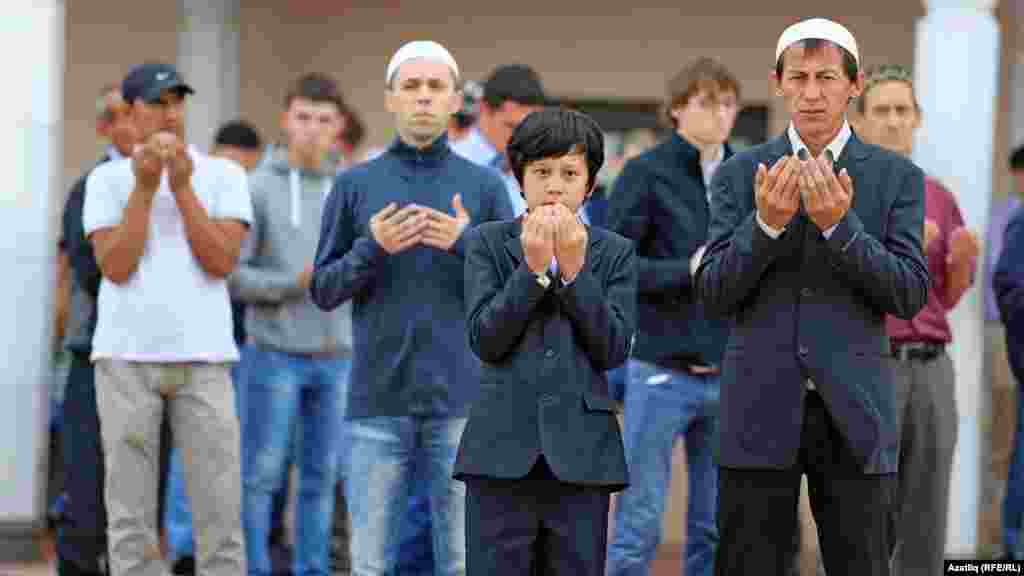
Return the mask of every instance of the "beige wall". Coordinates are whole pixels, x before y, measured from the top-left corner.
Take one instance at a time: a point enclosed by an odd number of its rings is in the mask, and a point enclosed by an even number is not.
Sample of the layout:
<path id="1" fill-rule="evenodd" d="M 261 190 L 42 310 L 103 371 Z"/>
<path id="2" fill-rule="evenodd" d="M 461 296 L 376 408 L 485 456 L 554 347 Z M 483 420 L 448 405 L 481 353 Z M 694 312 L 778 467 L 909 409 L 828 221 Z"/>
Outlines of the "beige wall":
<path id="1" fill-rule="evenodd" d="M 487 6 L 483 15 L 476 2 L 405 3 L 398 12 L 396 2 L 364 3 L 302 2 L 243 2 L 241 9 L 241 113 L 259 126 L 269 137 L 276 137 L 277 116 L 286 84 L 303 71 L 325 70 L 338 76 L 350 101 L 366 118 L 369 145 L 383 145 L 391 138 L 391 121 L 382 107 L 383 71 L 390 55 L 403 41 L 429 37 L 445 43 L 459 60 L 465 77 L 481 79 L 497 64 L 518 61 L 532 64 L 542 75 L 552 95 L 641 99 L 660 98 L 666 77 L 689 59 L 704 54 L 718 56 L 740 76 L 746 100 L 764 101 L 772 99 L 768 78 L 777 33 L 799 15 L 818 14 L 842 19 L 859 38 L 865 63 L 883 60 L 912 63 L 913 22 L 923 11 L 917 3 L 874 0 L 849 9 L 845 15 L 834 10 L 821 13 L 819 3 L 802 0 L 781 0 L 763 8 L 737 0 L 701 6 L 701 14 L 680 13 L 679 7 L 658 7 L 661 2 L 605 3 L 570 0 L 552 4 L 533 0 Z M 173 59 L 176 53 L 177 2 L 123 3 L 113 0 L 68 3 L 65 120 L 65 181 L 68 185 L 97 155 L 93 126 L 94 94 L 105 80 L 121 77 L 130 65 L 147 58 Z M 781 115 L 775 114 L 773 132 L 781 127 Z M 885 12 L 885 21 L 872 15 Z"/>
<path id="2" fill-rule="evenodd" d="M 323 69 L 338 75 L 352 104 L 366 117 L 371 145 L 385 144 L 390 137 L 390 121 L 383 108 L 383 72 L 390 54 L 403 42 L 418 38 L 436 39 L 451 49 L 467 78 L 482 79 L 496 64 L 523 61 L 539 70 L 552 95 L 641 99 L 660 98 L 667 75 L 677 70 L 686 60 L 701 55 L 717 56 L 738 73 L 746 99 L 764 101 L 772 98 L 768 78 L 778 33 L 796 18 L 779 14 L 821 14 L 819 3 L 797 0 L 785 0 L 751 13 L 751 3 L 735 1 L 701 6 L 701 15 L 681 13 L 678 5 L 666 7 L 664 2 L 598 3 L 587 0 L 565 0 L 555 3 L 526 0 L 514 3 L 488 5 L 484 15 L 474 2 L 447 2 L 445 10 L 436 10 L 437 3 L 407 3 L 399 13 L 387 5 L 342 8 L 328 3 L 287 10 L 274 9 L 267 3 L 249 3 L 242 5 L 242 79 L 241 111 L 271 131 L 285 82 L 304 70 Z M 843 18 L 862 42 L 865 61 L 912 62 L 913 20 L 923 12 L 915 2 L 867 2 L 867 6 L 887 6 L 885 22 L 870 15 L 880 13 L 864 6 Z M 736 13 L 748 14 L 757 18 L 738 19 Z M 841 17 L 834 11 L 822 15 Z"/>
<path id="3" fill-rule="evenodd" d="M 95 105 L 98 92 L 107 82 L 119 82 L 132 64 L 149 59 L 174 60 L 177 46 L 177 3 L 168 1 L 131 3 L 112 0 L 80 0 L 66 2 L 66 66 L 64 106 L 64 138 L 65 190 L 86 169 L 94 163 L 101 151 L 95 136 Z"/>

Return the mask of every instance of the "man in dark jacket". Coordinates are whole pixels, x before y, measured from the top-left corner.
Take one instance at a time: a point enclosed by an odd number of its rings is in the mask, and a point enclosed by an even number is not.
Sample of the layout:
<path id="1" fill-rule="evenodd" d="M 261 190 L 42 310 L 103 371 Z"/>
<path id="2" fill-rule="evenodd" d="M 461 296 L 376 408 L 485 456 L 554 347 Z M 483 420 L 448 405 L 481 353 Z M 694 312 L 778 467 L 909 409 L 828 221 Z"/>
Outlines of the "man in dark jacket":
<path id="1" fill-rule="evenodd" d="M 682 437 L 686 444 L 689 502 L 686 524 L 685 574 L 696 576 L 709 576 L 718 538 L 714 516 L 717 497 L 717 470 L 713 457 L 717 439 L 719 392 L 719 366 L 728 334 L 727 320 L 706 318 L 701 304 L 694 297 L 691 264 L 699 260 L 707 237 L 709 218 L 709 183 L 717 167 L 732 154 L 727 142 L 736 119 L 739 88 L 736 78 L 721 64 L 707 57 L 691 62 L 669 82 L 666 111 L 676 130 L 669 139 L 651 150 L 629 161 L 620 175 L 610 202 L 609 228 L 635 241 L 637 252 L 637 334 L 626 381 L 624 429 L 631 484 L 616 502 L 614 536 L 609 549 L 609 576 L 646 574 L 659 542 L 666 495 L 670 485 L 672 454 L 676 439 Z"/>
<path id="2" fill-rule="evenodd" d="M 60 576 L 107 574 L 106 510 L 103 497 L 104 481 L 104 466 L 95 394 L 93 365 L 90 359 L 92 335 L 96 324 L 96 302 L 101 276 L 91 245 L 85 238 L 82 220 L 86 181 L 91 169 L 76 181 L 67 198 L 62 217 L 62 240 L 60 248 L 67 257 L 72 271 L 69 319 L 64 345 L 72 354 L 60 425 L 60 434 L 65 475 L 61 517 L 57 529 L 57 571 Z M 131 155 L 135 140 L 134 124 L 117 85 L 103 87 L 97 105 L 96 131 L 99 137 L 110 143 L 98 164 Z"/>
<path id="3" fill-rule="evenodd" d="M 817 18 L 796 23 L 782 33 L 776 47 L 775 86 L 792 117 L 787 131 L 772 141 L 733 156 L 714 177 L 708 248 L 699 264 L 695 286 L 706 310 L 734 321 L 722 362 L 718 520 L 720 540 L 715 569 L 717 575 L 783 575 L 790 562 L 802 473 L 808 476 L 809 499 L 819 531 L 827 574 L 889 576 L 893 503 L 900 438 L 896 415 L 895 376 L 885 324 L 886 314 L 909 320 L 926 304 L 930 275 L 921 249 L 924 224 L 924 180 L 922 171 L 903 156 L 860 141 L 845 118 L 849 103 L 864 89 L 857 44 L 849 30 L 835 22 Z"/>
<path id="4" fill-rule="evenodd" d="M 450 53 L 436 42 L 415 41 L 400 48 L 385 71 L 386 105 L 395 117 L 398 137 L 382 155 L 340 174 L 327 200 L 310 289 L 315 304 L 328 311 L 351 299 L 354 349 L 347 412 L 350 436 L 349 503 L 352 526 L 352 572 L 363 575 L 393 574 L 396 570 L 400 517 L 407 512 L 410 487 L 416 482 L 429 482 L 436 574 L 448 576 L 465 573 L 464 486 L 452 478 L 452 467 L 469 406 L 477 396 L 479 364 L 466 345 L 463 278 L 464 232 L 470 225 L 512 217 L 504 184 L 496 173 L 452 153 L 445 134 L 450 117 L 461 105 L 458 68 Z"/>

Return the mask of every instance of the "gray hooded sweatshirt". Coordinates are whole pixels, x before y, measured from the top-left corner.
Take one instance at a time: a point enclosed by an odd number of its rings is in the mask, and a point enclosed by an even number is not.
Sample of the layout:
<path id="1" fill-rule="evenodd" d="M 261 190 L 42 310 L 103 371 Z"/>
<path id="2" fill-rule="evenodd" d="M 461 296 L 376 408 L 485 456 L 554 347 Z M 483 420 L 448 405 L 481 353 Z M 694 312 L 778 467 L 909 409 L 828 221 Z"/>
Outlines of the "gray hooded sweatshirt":
<path id="1" fill-rule="evenodd" d="M 298 277 L 306 265 L 312 265 L 318 243 L 324 202 L 333 184 L 336 168 L 328 164 L 313 172 L 290 167 L 287 160 L 287 148 L 277 148 L 270 159 L 249 175 L 249 187 L 253 208 L 253 220 L 242 248 L 239 264 L 229 283 L 233 296 L 246 303 L 246 330 L 249 344 L 292 354 L 337 357 L 352 356 L 351 304 L 347 303 L 328 313 L 316 307 L 309 294 L 298 286 Z"/>

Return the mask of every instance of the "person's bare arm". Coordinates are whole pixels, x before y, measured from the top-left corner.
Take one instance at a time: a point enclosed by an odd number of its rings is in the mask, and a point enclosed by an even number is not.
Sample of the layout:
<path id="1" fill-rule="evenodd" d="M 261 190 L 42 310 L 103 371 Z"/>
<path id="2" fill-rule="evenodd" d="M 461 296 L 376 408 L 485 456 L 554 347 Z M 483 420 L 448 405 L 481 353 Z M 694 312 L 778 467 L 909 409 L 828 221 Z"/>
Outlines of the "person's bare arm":
<path id="1" fill-rule="evenodd" d="M 164 165 L 158 138 L 154 137 L 135 150 L 132 159 L 132 168 L 135 184 L 116 225 L 97 229 L 88 237 L 93 245 L 97 263 L 104 277 L 117 284 L 127 283 L 136 270 L 145 248 L 149 224 L 149 217 L 153 199 L 159 187 Z M 95 194 L 109 194 L 107 190 L 99 190 Z M 87 189 L 86 202 L 90 197 Z"/>
<path id="2" fill-rule="evenodd" d="M 175 193 L 178 207 L 183 219 L 187 241 L 193 254 L 206 274 L 216 278 L 225 278 L 234 270 L 239 257 L 241 244 L 247 231 L 247 225 L 241 221 L 228 219 L 211 219 L 190 186 L 186 189 Z"/>
<path id="3" fill-rule="evenodd" d="M 976 234 L 961 226 L 954 230 L 951 237 L 949 253 L 946 264 L 946 283 L 945 306 L 949 309 L 953 308 L 968 289 L 973 284 L 977 258 L 980 248 Z"/>
<path id="4" fill-rule="evenodd" d="M 175 152 L 175 156 L 169 163 L 169 183 L 183 221 L 187 240 L 194 256 L 205 273 L 215 278 L 226 278 L 234 269 L 238 261 L 241 245 L 247 230 L 247 224 L 233 219 L 217 219 L 211 218 L 195 193 L 191 183 L 193 164 L 183 144 L 178 143 Z"/>
<path id="5" fill-rule="evenodd" d="M 104 277 L 117 284 L 127 283 L 137 269 L 139 261 L 144 252 L 149 224 L 149 216 L 152 203 L 153 193 L 141 188 L 138 183 L 130 195 L 122 215 L 121 223 L 116 226 L 99 229 L 90 235 L 98 265 Z"/>

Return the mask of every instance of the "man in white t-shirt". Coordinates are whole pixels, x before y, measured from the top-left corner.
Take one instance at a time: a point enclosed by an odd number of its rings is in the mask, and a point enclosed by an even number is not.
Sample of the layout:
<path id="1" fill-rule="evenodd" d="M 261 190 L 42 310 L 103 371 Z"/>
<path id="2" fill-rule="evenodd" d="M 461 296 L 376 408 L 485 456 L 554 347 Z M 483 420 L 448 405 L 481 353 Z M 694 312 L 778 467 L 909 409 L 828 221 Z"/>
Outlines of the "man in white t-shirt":
<path id="1" fill-rule="evenodd" d="M 246 571 L 240 512 L 239 428 L 229 370 L 239 356 L 232 334 L 232 318 L 226 279 L 235 267 L 252 212 L 244 170 L 230 161 L 211 157 L 183 144 L 184 100 L 193 91 L 170 64 L 150 63 L 133 68 L 122 83 L 122 93 L 136 124 L 140 141 L 131 158 L 108 163 L 94 170 L 87 180 L 83 224 L 103 275 L 98 298 L 98 319 L 92 350 L 96 374 L 97 401 L 107 467 L 106 484 L 110 573 L 114 576 L 161 575 L 165 573 L 156 530 L 160 422 L 164 410 L 168 411 L 176 448 L 183 454 L 197 541 L 199 575 L 241 575 Z"/>

